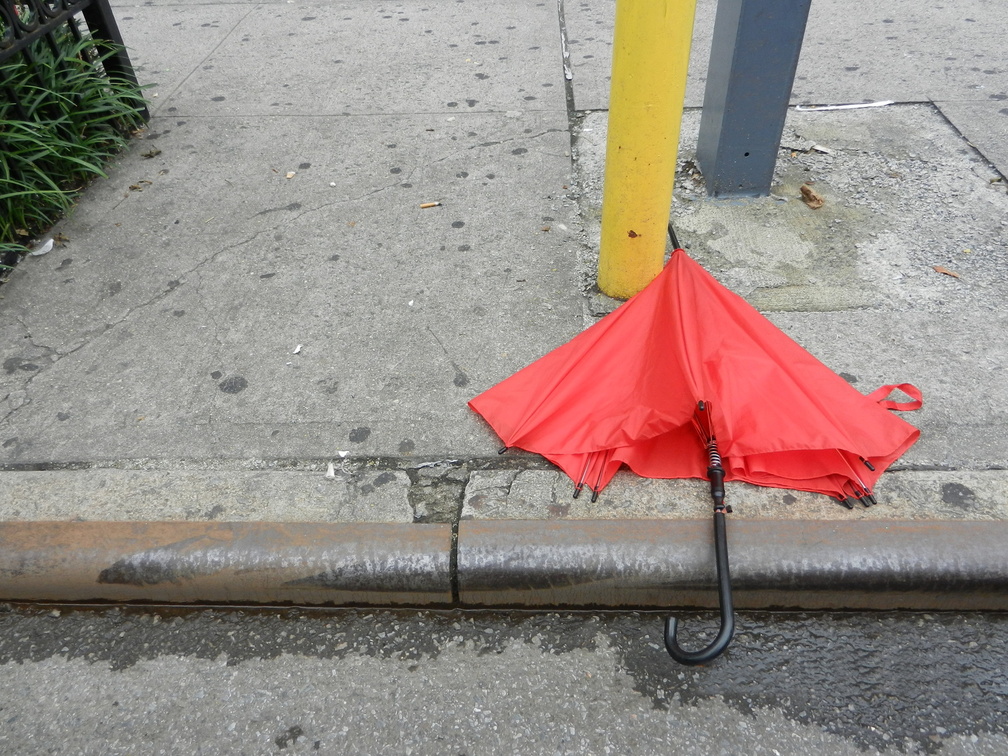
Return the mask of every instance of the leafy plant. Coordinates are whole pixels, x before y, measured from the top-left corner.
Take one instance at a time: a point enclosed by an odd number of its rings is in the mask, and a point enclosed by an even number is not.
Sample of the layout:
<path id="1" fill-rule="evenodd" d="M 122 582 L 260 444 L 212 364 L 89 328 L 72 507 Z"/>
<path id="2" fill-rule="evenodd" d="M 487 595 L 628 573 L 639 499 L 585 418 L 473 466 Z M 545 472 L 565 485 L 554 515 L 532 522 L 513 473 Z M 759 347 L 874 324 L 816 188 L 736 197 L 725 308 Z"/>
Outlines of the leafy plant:
<path id="1" fill-rule="evenodd" d="M 26 240 L 43 231 L 72 208 L 78 194 L 93 178 L 105 176 L 103 167 L 109 159 L 124 148 L 131 133 L 143 125 L 144 100 L 136 84 L 104 73 L 103 63 L 117 51 L 110 45 L 76 33 L 76 27 L 68 25 L 51 40 L 41 39 L 19 54 L 0 64 L 0 265 L 14 255 L 24 253 Z"/>

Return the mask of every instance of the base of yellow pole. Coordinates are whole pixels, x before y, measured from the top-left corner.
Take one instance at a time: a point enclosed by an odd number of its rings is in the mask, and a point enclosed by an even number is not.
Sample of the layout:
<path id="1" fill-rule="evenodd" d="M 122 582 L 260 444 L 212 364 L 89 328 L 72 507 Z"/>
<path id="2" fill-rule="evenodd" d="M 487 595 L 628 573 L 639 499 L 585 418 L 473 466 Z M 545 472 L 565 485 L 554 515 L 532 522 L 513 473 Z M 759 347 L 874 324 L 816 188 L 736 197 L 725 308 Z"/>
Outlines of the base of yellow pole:
<path id="1" fill-rule="evenodd" d="M 696 0 L 617 0 L 602 216 L 602 233 L 597 284 L 604 294 L 618 298 L 629 298 L 645 287 L 660 272 L 664 257 Z"/>

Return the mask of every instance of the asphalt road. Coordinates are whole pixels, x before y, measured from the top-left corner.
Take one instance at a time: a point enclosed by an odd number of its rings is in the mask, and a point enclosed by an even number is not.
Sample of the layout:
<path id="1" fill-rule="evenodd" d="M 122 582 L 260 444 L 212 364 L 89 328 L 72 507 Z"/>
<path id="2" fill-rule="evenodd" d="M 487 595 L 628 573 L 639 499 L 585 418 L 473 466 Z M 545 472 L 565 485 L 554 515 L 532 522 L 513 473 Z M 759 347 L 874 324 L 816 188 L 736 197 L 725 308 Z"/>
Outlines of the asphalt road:
<path id="1" fill-rule="evenodd" d="M 310 753 L 592 754 L 619 753 L 829 754 L 888 753 L 1007 754 L 1008 616 L 987 614 L 835 614 L 741 613 L 734 643 L 724 657 L 706 668 L 680 668 L 667 657 L 661 643 L 661 615 L 643 613 L 487 613 L 338 610 L 332 611 L 34 607 L 4 606 L 0 618 L 0 754 L 233 754 Z M 686 631 L 712 632 L 714 615 L 684 615 Z"/>

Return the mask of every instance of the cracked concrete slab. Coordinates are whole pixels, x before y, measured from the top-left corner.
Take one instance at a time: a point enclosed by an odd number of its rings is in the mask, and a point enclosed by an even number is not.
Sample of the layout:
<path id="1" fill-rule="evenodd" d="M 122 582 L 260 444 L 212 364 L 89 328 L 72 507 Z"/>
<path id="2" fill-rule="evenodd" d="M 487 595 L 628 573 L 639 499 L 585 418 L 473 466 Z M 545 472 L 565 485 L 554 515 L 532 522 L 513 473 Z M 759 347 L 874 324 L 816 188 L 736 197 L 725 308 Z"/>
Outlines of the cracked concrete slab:
<path id="1" fill-rule="evenodd" d="M 791 102 L 831 103 L 888 100 L 903 102 L 954 99 L 969 93 L 1004 89 L 1004 58 L 1000 38 L 1001 10 L 997 4 L 985 1 L 936 5 L 925 8 L 906 0 L 880 5 L 867 5 L 856 0 L 845 0 L 833 4 L 812 4 Z"/>
<path id="2" fill-rule="evenodd" d="M 141 6 L 135 3 L 113 2 L 112 7 L 138 78 L 146 88 L 145 93 L 150 105 L 151 112 L 157 112 L 168 96 L 183 86 L 185 81 L 204 65 L 206 60 L 224 41 L 232 31 L 235 21 L 245 16 L 251 8 L 243 8 L 236 12 L 240 2 L 223 6 L 216 3 L 146 2 Z"/>
<path id="3" fill-rule="evenodd" d="M 450 13 L 443 5 L 411 1 L 386 5 L 346 2 L 333 3 L 189 5 L 183 17 L 169 7 L 154 8 L 154 17 L 141 19 L 124 12 L 123 34 L 137 49 L 137 64 L 158 82 L 157 115 L 208 116 L 318 114 L 431 113 L 458 114 L 514 110 L 565 110 L 564 82 L 555 76 L 562 63 L 556 4 L 528 0 L 504 5 L 478 0 L 450 4 Z M 258 50 L 270 49 L 269 59 L 250 65 Z M 181 82 L 174 69 L 187 72 Z M 376 46 L 388 53 L 375 55 Z M 188 37 L 195 32 L 192 48 Z"/>
<path id="4" fill-rule="evenodd" d="M 0 475 L 0 500 L 7 501 L 3 521 L 157 521 L 411 523 L 416 519 L 409 498 L 411 482 L 405 470 L 347 470 L 337 457 L 332 477 L 326 477 L 327 466 L 301 471 L 265 470 L 236 471 L 180 469 L 85 469 L 33 471 L 7 471 Z"/>
<path id="5" fill-rule="evenodd" d="M 1000 178 L 1001 185 L 1005 187 L 1005 178 L 1008 174 L 1008 83 L 1001 91 L 988 94 L 986 99 L 974 101 L 944 101 L 936 104 L 940 110 L 971 144 L 975 146 L 1000 173 L 1001 177 L 992 177 L 991 180 L 997 182 Z"/>
<path id="6" fill-rule="evenodd" d="M 856 0 L 843 0 L 833 3 L 812 3 L 791 99 L 792 104 L 857 103 L 871 101 L 921 102 L 998 97 L 1005 92 L 1005 69 L 1001 38 L 1002 14 L 996 4 L 986 1 L 929 6 L 925 9 L 907 0 L 872 6 Z M 576 109 L 583 111 L 606 110 L 608 106 L 615 3 L 611 0 L 564 0 Z M 685 106 L 702 106 L 717 0 L 697 0 Z"/>
<path id="7" fill-rule="evenodd" d="M 709 484 L 702 480 L 661 480 L 640 478 L 623 468 L 593 504 L 589 491 L 573 499 L 573 483 L 559 471 L 486 470 L 473 471 L 465 490 L 461 520 L 703 520 L 711 514 Z M 876 488 L 877 506 L 847 509 L 828 497 L 819 494 L 761 487 L 739 482 L 726 482 L 726 500 L 734 508 L 733 520 L 926 520 L 947 521 L 1008 519 L 1008 472 L 1003 470 L 983 471 L 918 471 L 899 469 L 883 475 Z"/>
<path id="8" fill-rule="evenodd" d="M 478 441 L 493 447 L 488 431 L 464 406 L 467 399 L 576 333 L 582 325 L 581 296 L 574 261 L 580 241 L 577 205 L 565 195 L 571 181 L 567 124 L 562 114 L 467 114 L 428 133 L 429 116 L 273 120 L 255 124 L 256 141 L 240 136 L 254 121 L 196 119 L 172 130 L 151 124 L 163 153 L 149 161 L 133 150 L 58 229 L 71 241 L 54 255 L 26 260 L 3 289 L 10 337 L 0 347 L 10 388 L 0 429 L 3 459 L 20 463 L 152 457 L 321 457 L 343 448 L 365 455 L 396 455 L 404 444 L 419 454 L 459 453 Z M 153 178 L 142 193 L 127 189 L 142 169 Z M 334 156 L 325 145 L 342 143 L 345 153 Z M 272 167 L 296 167 L 291 180 Z M 420 209 L 425 200 L 441 201 L 440 207 Z"/>

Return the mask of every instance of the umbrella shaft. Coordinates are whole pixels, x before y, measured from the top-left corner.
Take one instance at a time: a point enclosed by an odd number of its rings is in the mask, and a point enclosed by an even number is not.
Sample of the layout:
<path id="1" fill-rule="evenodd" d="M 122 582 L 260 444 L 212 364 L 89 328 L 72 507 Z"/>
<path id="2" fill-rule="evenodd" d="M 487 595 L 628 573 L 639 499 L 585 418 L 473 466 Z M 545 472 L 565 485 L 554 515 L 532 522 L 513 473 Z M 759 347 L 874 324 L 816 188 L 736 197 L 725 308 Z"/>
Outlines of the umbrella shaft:
<path id="1" fill-rule="evenodd" d="M 707 449 L 709 461 L 708 474 L 711 486 L 711 496 L 714 502 L 715 511 L 724 510 L 725 506 L 724 502 L 725 496 L 724 482 L 725 472 L 717 445 L 716 439 L 711 438 L 707 444 Z"/>

